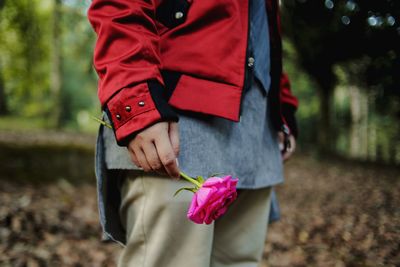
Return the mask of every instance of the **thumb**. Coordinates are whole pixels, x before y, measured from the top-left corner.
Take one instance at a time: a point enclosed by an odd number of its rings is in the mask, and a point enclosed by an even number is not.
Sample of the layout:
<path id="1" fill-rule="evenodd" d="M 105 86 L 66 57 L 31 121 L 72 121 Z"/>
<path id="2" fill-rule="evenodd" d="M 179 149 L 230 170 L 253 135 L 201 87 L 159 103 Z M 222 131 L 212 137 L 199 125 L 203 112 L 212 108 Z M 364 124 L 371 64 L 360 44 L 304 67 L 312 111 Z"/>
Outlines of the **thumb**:
<path id="1" fill-rule="evenodd" d="M 176 157 L 178 157 L 180 148 L 179 139 L 179 127 L 177 122 L 170 122 L 169 125 L 169 130 L 168 130 L 170 141 Z"/>

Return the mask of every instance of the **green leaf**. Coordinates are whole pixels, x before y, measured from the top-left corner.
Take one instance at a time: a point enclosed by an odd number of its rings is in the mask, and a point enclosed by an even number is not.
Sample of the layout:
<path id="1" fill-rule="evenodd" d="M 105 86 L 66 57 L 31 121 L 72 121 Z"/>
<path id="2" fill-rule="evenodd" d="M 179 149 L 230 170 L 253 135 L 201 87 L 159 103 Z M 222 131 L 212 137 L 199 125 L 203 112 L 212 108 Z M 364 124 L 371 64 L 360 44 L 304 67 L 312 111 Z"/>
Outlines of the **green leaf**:
<path id="1" fill-rule="evenodd" d="M 175 192 L 174 197 L 182 191 L 185 190 L 189 191 L 193 193 L 197 192 L 196 191 L 196 188 L 191 188 L 183 187 L 185 188 L 181 188 Z"/>
<path id="2" fill-rule="evenodd" d="M 91 116 L 93 120 L 94 120 L 103 125 L 111 129 L 112 129 L 112 126 L 104 121 L 94 116 Z"/>

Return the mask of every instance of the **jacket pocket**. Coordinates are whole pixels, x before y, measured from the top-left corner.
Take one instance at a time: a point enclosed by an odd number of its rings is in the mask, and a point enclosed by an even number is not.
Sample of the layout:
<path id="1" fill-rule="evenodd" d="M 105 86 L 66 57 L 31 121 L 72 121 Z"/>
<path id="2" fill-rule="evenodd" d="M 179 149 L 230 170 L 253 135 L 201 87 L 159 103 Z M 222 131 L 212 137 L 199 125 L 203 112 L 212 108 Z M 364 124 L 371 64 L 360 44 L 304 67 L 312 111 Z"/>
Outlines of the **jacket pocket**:
<path id="1" fill-rule="evenodd" d="M 191 1 L 185 0 L 165 0 L 156 8 L 156 20 L 168 29 L 164 29 L 164 32 L 177 26 L 185 22 L 190 5 Z"/>

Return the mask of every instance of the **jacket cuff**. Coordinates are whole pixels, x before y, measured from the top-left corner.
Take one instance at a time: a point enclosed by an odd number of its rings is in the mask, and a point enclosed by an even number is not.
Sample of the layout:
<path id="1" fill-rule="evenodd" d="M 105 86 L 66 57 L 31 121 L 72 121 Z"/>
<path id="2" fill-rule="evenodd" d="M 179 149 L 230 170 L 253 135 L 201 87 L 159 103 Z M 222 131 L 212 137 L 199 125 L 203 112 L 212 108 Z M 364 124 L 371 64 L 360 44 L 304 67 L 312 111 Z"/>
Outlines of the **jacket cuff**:
<path id="1" fill-rule="evenodd" d="M 127 146 L 132 139 L 142 130 L 160 121 L 173 121 L 178 122 L 179 118 L 177 114 L 168 103 L 166 96 L 164 87 L 156 80 L 152 80 L 147 82 L 139 84 L 133 87 L 124 88 L 115 95 L 107 104 L 105 110 L 111 122 L 115 135 L 118 146 Z"/>
<path id="2" fill-rule="evenodd" d="M 285 119 L 286 123 L 290 130 L 290 132 L 297 140 L 298 134 L 298 129 L 296 117 L 295 118 L 296 107 L 288 104 L 283 104 L 282 107 L 282 114 Z"/>

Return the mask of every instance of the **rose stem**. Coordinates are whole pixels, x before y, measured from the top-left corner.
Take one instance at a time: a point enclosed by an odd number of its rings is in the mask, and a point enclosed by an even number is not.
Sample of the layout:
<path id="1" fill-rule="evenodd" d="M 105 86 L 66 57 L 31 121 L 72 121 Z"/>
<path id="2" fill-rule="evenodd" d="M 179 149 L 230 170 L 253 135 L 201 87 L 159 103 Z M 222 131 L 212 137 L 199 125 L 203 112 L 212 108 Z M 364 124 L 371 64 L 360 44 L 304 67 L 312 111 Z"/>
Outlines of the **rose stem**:
<path id="1" fill-rule="evenodd" d="M 180 175 L 186 180 L 194 184 L 199 188 L 201 187 L 201 184 L 197 181 L 186 174 L 182 171 L 180 171 Z"/>

